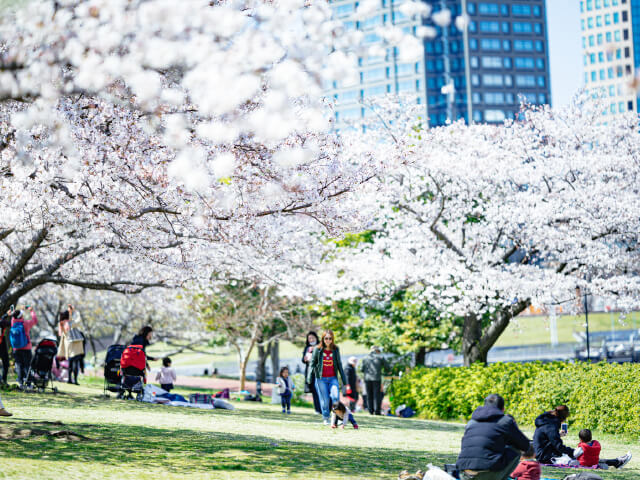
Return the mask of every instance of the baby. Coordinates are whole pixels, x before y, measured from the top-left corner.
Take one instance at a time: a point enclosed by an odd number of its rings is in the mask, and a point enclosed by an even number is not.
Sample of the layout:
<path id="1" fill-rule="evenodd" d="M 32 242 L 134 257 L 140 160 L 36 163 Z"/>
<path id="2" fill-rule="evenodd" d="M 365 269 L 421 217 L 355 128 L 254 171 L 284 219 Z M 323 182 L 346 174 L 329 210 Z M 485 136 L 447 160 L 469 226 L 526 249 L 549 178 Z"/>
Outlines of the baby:
<path id="1" fill-rule="evenodd" d="M 342 427 L 344 430 L 346 422 L 348 421 L 352 423 L 354 430 L 359 428 L 352 413 L 350 409 L 341 402 L 333 403 L 332 409 L 331 420 L 331 424 L 332 428 L 337 428 L 338 419 L 342 420 Z"/>

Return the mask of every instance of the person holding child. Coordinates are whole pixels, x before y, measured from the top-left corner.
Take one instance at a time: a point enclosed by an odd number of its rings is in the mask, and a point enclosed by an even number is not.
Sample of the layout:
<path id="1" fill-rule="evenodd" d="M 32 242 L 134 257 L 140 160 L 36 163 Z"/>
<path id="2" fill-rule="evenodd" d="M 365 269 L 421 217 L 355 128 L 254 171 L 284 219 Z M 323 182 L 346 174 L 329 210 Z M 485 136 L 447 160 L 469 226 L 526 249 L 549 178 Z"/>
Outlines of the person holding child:
<path id="1" fill-rule="evenodd" d="M 343 368 L 339 349 L 334 340 L 334 333 L 330 330 L 326 330 L 322 336 L 321 343 L 314 350 L 312 356 L 309 370 L 307 376 L 307 381 L 310 382 L 313 375 L 315 377 L 315 383 L 320 399 L 322 411 L 323 421 L 325 425 L 330 425 L 330 401 L 334 404 L 339 401 L 340 391 L 340 387 L 338 379 L 338 374 L 344 386 L 347 384 Z"/>
<path id="2" fill-rule="evenodd" d="M 174 387 L 174 383 L 177 379 L 175 370 L 171 367 L 172 363 L 171 359 L 168 356 L 162 359 L 163 365 L 156 375 L 156 381 L 160 383 L 160 387 L 165 391 L 170 392 Z"/>
<path id="3" fill-rule="evenodd" d="M 289 375 L 289 371 L 288 367 L 282 367 L 280 371 L 279 376 L 276 381 L 277 382 L 278 394 L 280 395 L 282 408 L 282 413 L 291 414 L 291 401 L 293 390 L 295 389 L 295 385 Z"/>

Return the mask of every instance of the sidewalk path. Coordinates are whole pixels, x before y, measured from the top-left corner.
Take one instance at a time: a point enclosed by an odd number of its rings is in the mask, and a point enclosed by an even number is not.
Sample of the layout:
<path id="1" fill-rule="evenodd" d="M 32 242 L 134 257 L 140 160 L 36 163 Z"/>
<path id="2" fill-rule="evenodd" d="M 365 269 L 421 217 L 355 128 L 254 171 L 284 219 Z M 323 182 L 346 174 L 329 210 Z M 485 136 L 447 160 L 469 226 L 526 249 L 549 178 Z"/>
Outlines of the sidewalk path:
<path id="1" fill-rule="evenodd" d="M 191 387 L 209 389 L 213 391 L 217 391 L 229 388 L 231 392 L 238 392 L 240 385 L 240 381 L 235 379 L 228 379 L 211 377 L 191 376 L 185 376 L 179 375 L 175 385 L 180 386 Z M 262 394 L 271 398 L 274 385 L 269 383 L 262 383 Z M 255 395 L 256 386 L 256 382 L 250 381 L 245 381 L 245 389 Z M 387 397 L 385 396 L 382 403 L 382 408 L 386 410 L 390 405 Z M 311 402 L 311 394 L 306 394 L 307 400 Z M 362 405 L 361 398 L 358 403 Z"/>

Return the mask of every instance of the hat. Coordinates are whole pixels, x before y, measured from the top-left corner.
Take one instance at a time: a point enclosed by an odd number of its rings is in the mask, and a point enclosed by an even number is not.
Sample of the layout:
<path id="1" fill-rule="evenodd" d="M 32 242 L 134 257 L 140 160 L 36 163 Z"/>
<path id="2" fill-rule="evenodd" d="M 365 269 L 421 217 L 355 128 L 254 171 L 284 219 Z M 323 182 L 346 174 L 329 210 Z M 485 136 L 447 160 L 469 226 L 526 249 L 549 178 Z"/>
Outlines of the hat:
<path id="1" fill-rule="evenodd" d="M 373 352 L 380 353 L 381 352 L 381 348 L 379 346 L 375 345 L 371 347 L 371 352 Z"/>
<path id="2" fill-rule="evenodd" d="M 352 365 L 356 365 L 357 363 L 357 358 L 354 356 L 350 356 L 348 359 L 348 364 Z"/>

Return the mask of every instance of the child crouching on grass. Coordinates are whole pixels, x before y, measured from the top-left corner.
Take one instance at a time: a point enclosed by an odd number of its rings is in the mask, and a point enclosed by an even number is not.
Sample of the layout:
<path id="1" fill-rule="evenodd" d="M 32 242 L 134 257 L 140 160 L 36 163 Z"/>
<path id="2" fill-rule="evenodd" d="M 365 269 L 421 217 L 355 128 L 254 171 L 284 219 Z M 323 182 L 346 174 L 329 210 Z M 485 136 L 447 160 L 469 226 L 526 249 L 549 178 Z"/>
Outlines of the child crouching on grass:
<path id="1" fill-rule="evenodd" d="M 289 376 L 289 371 L 288 367 L 281 368 L 279 377 L 277 379 L 278 392 L 280 396 L 281 400 L 282 408 L 282 413 L 290 414 L 292 393 L 295 388 L 295 385 L 292 380 Z"/>
<path id="2" fill-rule="evenodd" d="M 541 469 L 540 465 L 536 460 L 533 445 L 531 445 L 528 451 L 523 453 L 520 464 L 518 466 L 510 476 L 512 478 L 518 480 L 540 480 L 541 476 Z"/>
<path id="3" fill-rule="evenodd" d="M 337 428 L 338 419 L 342 420 L 342 427 L 344 430 L 346 422 L 348 421 L 352 423 L 354 430 L 359 428 L 352 413 L 350 409 L 341 402 L 338 402 L 332 405 L 331 424 L 332 428 Z"/>
<path id="4" fill-rule="evenodd" d="M 174 383 L 177 379 L 175 370 L 171 367 L 172 361 L 168 356 L 163 359 L 163 366 L 157 374 L 156 377 L 156 381 L 160 383 L 161 388 L 168 392 L 170 392 L 174 387 Z"/>

